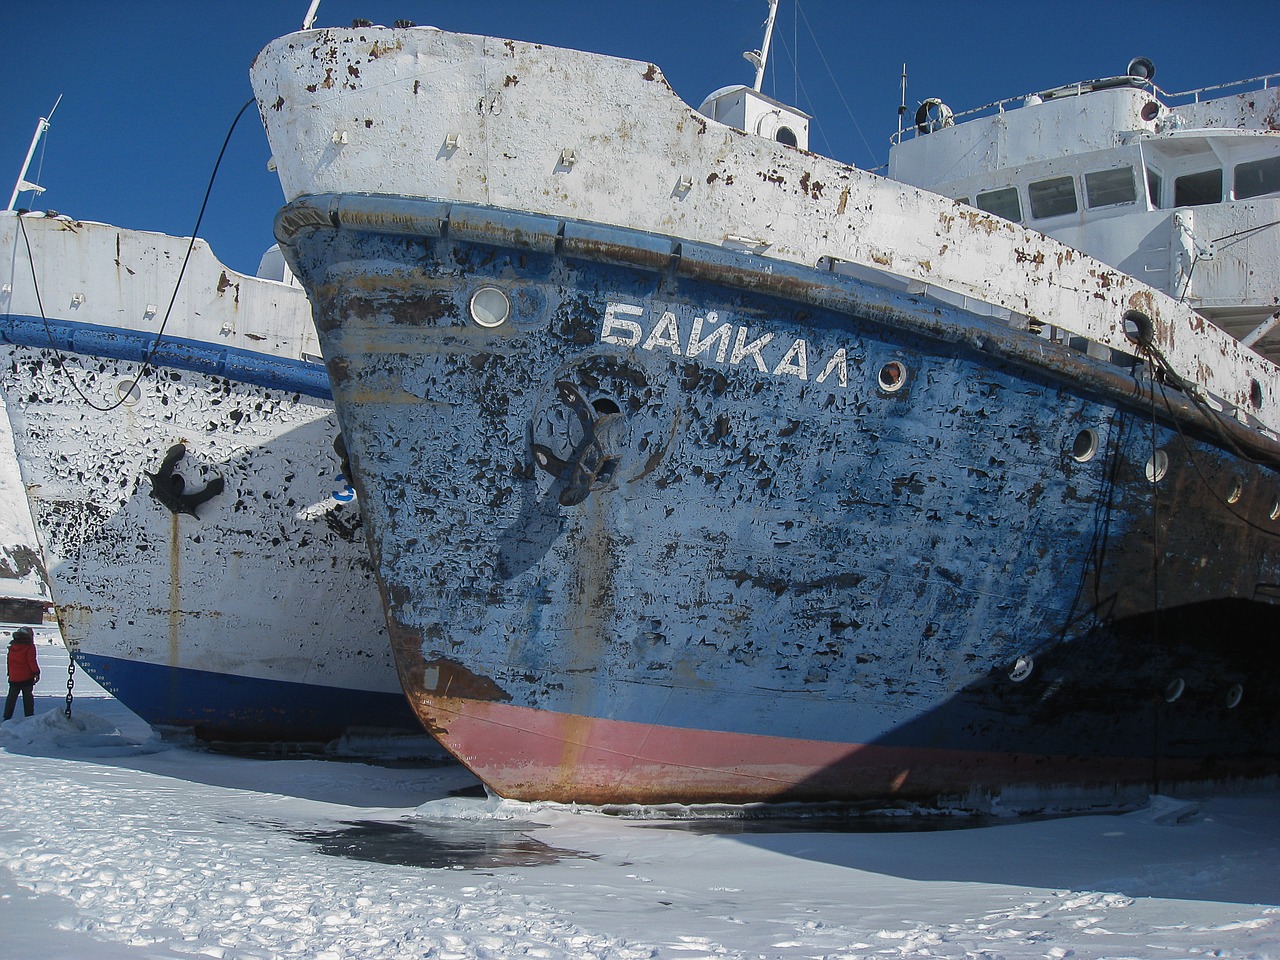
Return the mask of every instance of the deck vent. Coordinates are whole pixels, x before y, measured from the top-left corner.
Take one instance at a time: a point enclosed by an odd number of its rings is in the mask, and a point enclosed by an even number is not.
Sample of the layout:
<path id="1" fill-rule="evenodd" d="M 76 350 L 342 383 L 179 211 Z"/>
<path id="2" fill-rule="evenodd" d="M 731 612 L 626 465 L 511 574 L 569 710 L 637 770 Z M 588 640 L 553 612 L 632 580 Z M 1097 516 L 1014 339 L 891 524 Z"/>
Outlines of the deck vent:
<path id="1" fill-rule="evenodd" d="M 1024 655 L 1017 658 L 1009 674 L 1009 679 L 1016 683 L 1024 681 L 1031 676 L 1034 669 L 1034 662 L 1032 657 L 1028 655 Z"/>
<path id="2" fill-rule="evenodd" d="M 1154 78 L 1156 70 L 1154 63 L 1149 59 L 1145 57 L 1135 57 L 1129 63 L 1127 69 L 1127 76 L 1151 82 Z"/>

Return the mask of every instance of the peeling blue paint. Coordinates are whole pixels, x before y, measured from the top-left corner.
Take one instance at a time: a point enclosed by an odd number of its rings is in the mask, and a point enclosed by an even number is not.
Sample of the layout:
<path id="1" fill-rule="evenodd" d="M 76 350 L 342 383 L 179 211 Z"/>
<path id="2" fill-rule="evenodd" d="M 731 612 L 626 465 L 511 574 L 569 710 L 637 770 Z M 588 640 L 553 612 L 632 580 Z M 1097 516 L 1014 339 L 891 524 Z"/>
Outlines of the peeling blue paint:
<path id="1" fill-rule="evenodd" d="M 1236 455 L 1175 396 L 1154 407 L 1131 358 L 1103 361 L 955 307 L 830 274 L 686 244 L 665 248 L 650 236 L 454 205 L 435 234 L 412 236 L 407 200 L 359 197 L 364 217 L 356 226 L 306 220 L 299 200 L 277 222 L 290 263 L 312 297 L 401 668 L 424 722 L 484 776 L 483 744 L 458 747 L 433 699 L 492 700 L 554 714 L 671 729 L 949 752 L 950 760 L 914 773 L 905 790 L 920 795 L 1024 785 L 1145 783 L 1276 771 L 1280 728 L 1272 703 L 1280 657 L 1244 638 L 1274 623 L 1280 555 L 1270 510 L 1279 485 L 1273 468 Z M 694 770 L 677 771 L 655 792 L 622 776 L 611 787 L 572 786 L 573 771 L 559 768 L 521 794 L 606 802 L 701 799 Z M 882 779 L 859 780 L 855 761 L 837 777 L 799 768 L 771 794 L 734 799 L 866 799 L 884 795 Z M 468 321 L 468 296 L 483 284 L 506 290 L 516 315 L 493 330 Z M 1196 677 L 1194 698 L 1161 698 L 1170 678 Z M 1145 475 L 1154 450 L 1168 457 L 1168 476 L 1153 484 Z M 1236 479 L 1249 493 L 1234 507 L 1223 500 Z M 1259 693 L 1226 708 L 1237 683 Z M 1082 435 L 1096 439 L 1095 452 L 1081 458 Z M 725 323 L 724 348 L 705 339 Z"/>

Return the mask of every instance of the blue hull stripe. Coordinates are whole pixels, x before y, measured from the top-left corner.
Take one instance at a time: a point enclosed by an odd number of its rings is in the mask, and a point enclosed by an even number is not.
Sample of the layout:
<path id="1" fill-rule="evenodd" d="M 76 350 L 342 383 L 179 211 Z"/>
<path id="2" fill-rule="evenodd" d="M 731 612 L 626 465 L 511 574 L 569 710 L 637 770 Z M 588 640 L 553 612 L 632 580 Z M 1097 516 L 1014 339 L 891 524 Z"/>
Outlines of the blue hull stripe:
<path id="1" fill-rule="evenodd" d="M 380 692 L 247 677 L 79 653 L 75 654 L 76 663 L 126 706 L 151 725 L 193 729 L 201 739 L 246 742 L 329 742 L 353 730 L 383 730 L 423 735 L 423 730 L 401 692 Z"/>
<path id="2" fill-rule="evenodd" d="M 165 336 L 153 352 L 154 333 L 73 321 L 53 319 L 46 321 L 37 316 L 7 315 L 0 318 L 0 343 L 141 363 L 148 362 L 157 367 L 186 370 L 331 401 L 327 371 L 322 363 L 289 359 L 206 342 Z"/>

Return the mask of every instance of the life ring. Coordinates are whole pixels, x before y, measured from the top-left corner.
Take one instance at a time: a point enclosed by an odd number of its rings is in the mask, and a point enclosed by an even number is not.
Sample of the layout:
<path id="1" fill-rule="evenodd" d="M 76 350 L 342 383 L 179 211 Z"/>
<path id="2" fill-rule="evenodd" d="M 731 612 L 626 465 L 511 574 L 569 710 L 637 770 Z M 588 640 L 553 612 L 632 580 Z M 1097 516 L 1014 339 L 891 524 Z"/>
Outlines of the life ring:
<path id="1" fill-rule="evenodd" d="M 928 98 L 921 103 L 915 115 L 915 122 L 917 133 L 924 135 L 954 125 L 954 115 L 951 109 L 938 98 Z"/>

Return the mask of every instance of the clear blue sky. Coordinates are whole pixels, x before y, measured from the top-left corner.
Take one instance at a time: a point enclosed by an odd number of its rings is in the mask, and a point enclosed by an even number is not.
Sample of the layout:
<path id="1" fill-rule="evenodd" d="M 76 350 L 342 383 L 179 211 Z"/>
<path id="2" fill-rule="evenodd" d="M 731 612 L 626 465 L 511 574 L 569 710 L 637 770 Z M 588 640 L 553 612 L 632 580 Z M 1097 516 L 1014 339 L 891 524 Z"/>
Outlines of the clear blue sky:
<path id="1" fill-rule="evenodd" d="M 134 228 L 189 236 L 218 150 L 236 113 L 251 96 L 247 68 L 260 48 L 275 37 L 299 28 L 308 0 L 69 0 L 8 0 L 0 40 L 0 202 L 7 203 L 37 120 L 64 94 L 32 172 L 48 190 L 38 200 L 25 193 L 19 204 Z M 1077 0 L 1067 3 L 986 2 L 863 3 L 851 0 L 782 0 L 766 91 L 815 115 L 811 148 L 865 168 L 885 163 L 889 136 L 896 130 L 902 63 L 908 63 L 908 104 L 936 95 L 958 110 L 1073 81 L 1120 74 L 1136 54 L 1156 62 L 1158 85 L 1175 92 L 1280 71 L 1280 6 L 1273 0 L 1234 3 Z M 694 105 L 717 87 L 754 78 L 740 51 L 760 46 L 765 0 L 517 0 L 322 0 L 316 25 L 346 25 L 357 16 L 387 25 L 400 18 L 462 32 L 494 34 L 652 61 L 660 66 L 678 93 Z M 271 220 L 283 197 L 266 164 L 269 152 L 254 108 L 240 120 L 200 232 L 228 266 L 252 274 L 271 237 Z"/>

